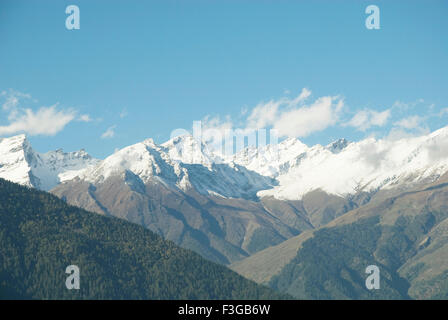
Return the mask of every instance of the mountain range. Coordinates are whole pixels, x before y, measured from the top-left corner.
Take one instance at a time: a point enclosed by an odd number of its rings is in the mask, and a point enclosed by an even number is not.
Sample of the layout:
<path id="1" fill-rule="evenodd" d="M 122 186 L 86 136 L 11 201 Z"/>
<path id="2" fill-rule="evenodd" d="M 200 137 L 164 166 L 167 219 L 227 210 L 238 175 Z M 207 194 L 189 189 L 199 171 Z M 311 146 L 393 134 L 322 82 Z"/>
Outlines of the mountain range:
<path id="1" fill-rule="evenodd" d="M 103 215 L 118 217 L 141 225 L 186 248 L 194 250 L 209 260 L 227 265 L 246 277 L 297 297 L 340 297 L 344 298 L 373 297 L 371 292 L 359 287 L 359 279 L 365 276 L 359 268 L 370 260 L 384 267 L 389 283 L 384 298 L 432 297 L 443 295 L 444 289 L 437 290 L 426 284 L 443 275 L 448 268 L 442 236 L 430 236 L 443 230 L 446 209 L 444 203 L 445 178 L 448 171 L 448 126 L 426 135 L 393 140 L 368 138 L 355 143 L 340 139 L 326 146 L 308 146 L 297 139 L 286 139 L 278 144 L 246 148 L 228 157 L 210 150 L 208 146 L 188 135 L 174 138 L 162 144 L 156 144 L 151 138 L 119 150 L 103 160 L 94 159 L 84 151 L 65 153 L 61 150 L 41 154 L 34 151 L 24 135 L 0 139 L 0 177 L 28 186 L 49 191 L 69 203 Z M 328 286 L 317 285 L 315 291 L 308 289 L 318 281 L 311 261 L 329 254 L 326 248 L 335 242 L 357 241 L 360 246 L 341 246 L 336 248 L 341 254 L 334 259 L 356 260 L 341 267 L 341 260 L 335 262 L 344 271 L 344 275 L 334 272 L 328 280 Z M 442 255 L 438 272 L 429 266 L 432 248 Z M 392 248 L 387 244 L 396 236 L 403 247 Z M 295 282 L 291 279 L 315 279 L 315 283 Z M 365 243 L 359 239 L 364 232 L 371 235 Z M 311 264 L 302 265 L 303 258 Z"/>

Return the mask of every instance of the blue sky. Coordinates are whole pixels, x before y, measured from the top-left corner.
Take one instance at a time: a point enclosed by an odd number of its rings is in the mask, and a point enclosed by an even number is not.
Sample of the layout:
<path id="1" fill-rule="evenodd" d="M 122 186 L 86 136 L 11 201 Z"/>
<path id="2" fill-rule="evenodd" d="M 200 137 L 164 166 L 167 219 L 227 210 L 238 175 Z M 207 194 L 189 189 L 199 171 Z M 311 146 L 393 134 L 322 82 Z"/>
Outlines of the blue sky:
<path id="1" fill-rule="evenodd" d="M 178 128 L 190 129 L 194 120 L 207 119 L 207 123 L 218 127 L 229 126 L 246 128 L 251 122 L 284 129 L 285 136 L 295 135 L 308 144 L 326 144 L 340 137 L 357 140 L 373 135 L 381 137 L 410 134 L 421 134 L 448 125 L 448 1 L 273 1 L 74 1 L 38 1 L 2 0 L 0 4 L 0 136 L 9 136 L 25 131 L 36 149 L 42 152 L 62 147 L 66 152 L 83 148 L 96 157 L 105 157 L 116 149 L 150 137 L 160 143 L 168 139 L 172 130 Z M 380 30 L 368 30 L 365 26 L 365 8 L 372 3 L 380 8 Z M 73 3 L 80 8 L 80 30 L 67 30 L 65 8 Z M 294 99 L 305 92 L 308 99 Z M 294 120 L 304 129 L 296 131 Z M 272 105 L 278 108 L 271 115 Z"/>

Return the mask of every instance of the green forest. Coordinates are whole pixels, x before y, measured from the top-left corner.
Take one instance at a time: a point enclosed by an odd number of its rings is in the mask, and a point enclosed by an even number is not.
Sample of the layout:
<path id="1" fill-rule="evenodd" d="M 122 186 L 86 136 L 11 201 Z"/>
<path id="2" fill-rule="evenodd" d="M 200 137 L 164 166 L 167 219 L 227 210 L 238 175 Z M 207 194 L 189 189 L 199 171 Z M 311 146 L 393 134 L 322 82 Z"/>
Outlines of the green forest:
<path id="1" fill-rule="evenodd" d="M 430 280 L 414 283 L 414 279 L 425 269 L 429 270 L 422 261 L 407 272 L 401 272 L 400 267 L 413 257 L 422 258 L 422 254 L 418 255 L 416 245 L 428 232 L 435 225 L 446 218 L 446 212 L 428 211 L 422 211 L 418 216 L 411 217 L 400 216 L 393 226 L 381 225 L 379 216 L 362 219 L 355 223 L 317 230 L 313 237 L 305 242 L 293 260 L 285 266 L 279 274 L 273 277 L 270 283 L 271 287 L 300 299 L 447 299 L 448 279 L 446 270 Z M 367 265 L 377 265 L 381 270 L 381 290 L 368 290 L 364 284 L 367 276 L 365 270 Z M 445 244 L 445 240 L 431 250 L 440 249 Z"/>
<path id="2" fill-rule="evenodd" d="M 271 299 L 286 298 L 266 287 L 259 285 L 242 277 L 225 267 L 208 261 L 191 251 L 181 248 L 138 225 L 113 217 L 108 217 L 93 213 L 68 205 L 63 201 L 48 193 L 25 187 L 0 179 L 0 299 Z M 68 265 L 77 265 L 80 271 L 80 289 L 67 290 L 65 283 L 68 276 L 65 272 Z"/>
<path id="3" fill-rule="evenodd" d="M 409 285 L 391 268 L 377 260 L 373 253 L 383 232 L 378 224 L 378 217 L 373 217 L 353 224 L 331 228 L 325 228 L 317 231 L 313 238 L 305 242 L 302 248 L 294 259 L 283 269 L 281 273 L 271 280 L 271 286 L 281 291 L 285 291 L 298 298 L 313 299 L 408 299 L 407 292 Z M 365 269 L 369 265 L 377 265 L 381 268 L 382 290 L 368 290 L 364 285 L 366 276 Z"/>

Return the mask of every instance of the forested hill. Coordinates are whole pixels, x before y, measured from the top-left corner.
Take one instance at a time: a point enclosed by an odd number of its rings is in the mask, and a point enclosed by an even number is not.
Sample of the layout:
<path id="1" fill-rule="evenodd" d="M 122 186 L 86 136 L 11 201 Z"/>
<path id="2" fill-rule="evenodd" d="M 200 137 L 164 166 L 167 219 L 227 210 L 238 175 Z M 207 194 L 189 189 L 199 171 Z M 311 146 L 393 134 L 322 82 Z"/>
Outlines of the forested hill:
<path id="1" fill-rule="evenodd" d="M 53 195 L 25 187 L 0 179 L 0 298 L 5 299 L 194 299 L 274 299 L 280 297 L 271 290 L 245 279 L 227 268 L 205 260 L 197 254 L 177 246 L 173 243 L 165 240 L 140 226 L 117 218 L 101 216 L 69 205 Z M 65 282 L 68 276 L 65 272 L 68 265 L 77 265 L 80 271 L 80 289 L 67 290 Z"/>

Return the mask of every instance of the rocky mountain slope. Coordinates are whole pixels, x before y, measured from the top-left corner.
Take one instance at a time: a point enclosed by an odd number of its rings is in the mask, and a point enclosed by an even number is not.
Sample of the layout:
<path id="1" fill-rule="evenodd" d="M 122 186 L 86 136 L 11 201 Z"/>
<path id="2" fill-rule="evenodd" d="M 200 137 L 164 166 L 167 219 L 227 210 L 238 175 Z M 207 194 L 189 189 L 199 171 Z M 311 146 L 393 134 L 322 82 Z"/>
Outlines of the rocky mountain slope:
<path id="1" fill-rule="evenodd" d="M 210 260 L 226 264 L 246 257 L 273 244 L 279 243 L 311 227 L 306 217 L 293 213 L 291 217 L 286 218 L 282 221 L 265 208 L 262 202 L 245 199 L 233 199 L 210 195 L 203 195 L 192 189 L 186 191 L 174 190 L 156 178 L 149 179 L 144 183 L 130 172 L 126 171 L 121 175 L 110 177 L 95 185 L 82 180 L 76 180 L 61 184 L 51 191 L 55 194 L 70 203 L 101 214 L 115 216 L 140 224 L 157 233 L 187 248 L 194 250 Z M 291 226 L 285 223 L 291 221 Z"/>
<path id="2" fill-rule="evenodd" d="M 283 292 L 287 292 L 299 298 L 318 299 L 350 298 L 354 299 L 367 298 L 410 298 L 423 299 L 448 297 L 448 238 L 447 234 L 448 210 L 448 175 L 444 175 L 436 182 L 410 190 L 383 200 L 374 201 L 360 208 L 350 211 L 321 228 L 305 232 L 278 245 L 261 251 L 244 260 L 234 263 L 231 267 L 246 277 L 271 286 Z M 381 271 L 382 286 L 380 290 L 369 291 L 364 287 L 365 267 L 372 264 L 379 266 Z"/>

